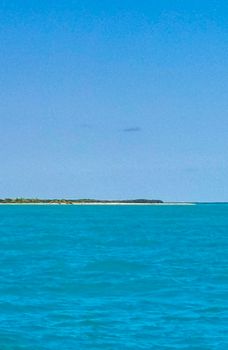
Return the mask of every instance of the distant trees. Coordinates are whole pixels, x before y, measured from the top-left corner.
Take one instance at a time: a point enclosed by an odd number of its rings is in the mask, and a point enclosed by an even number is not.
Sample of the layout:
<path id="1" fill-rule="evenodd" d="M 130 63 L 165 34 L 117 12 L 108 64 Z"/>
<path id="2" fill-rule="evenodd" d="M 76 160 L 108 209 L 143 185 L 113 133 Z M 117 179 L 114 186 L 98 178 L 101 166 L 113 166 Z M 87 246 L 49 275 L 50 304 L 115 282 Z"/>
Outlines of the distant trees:
<path id="1" fill-rule="evenodd" d="M 152 200 L 148 199 L 144 199 L 124 200 L 107 200 L 85 199 L 46 199 L 30 198 L 26 198 L 20 197 L 18 198 L 10 198 L 0 199 L 0 203 L 7 204 L 35 204 L 39 203 L 48 204 L 84 204 L 82 203 L 89 204 L 93 204 L 100 203 L 98 204 L 107 203 L 107 204 L 111 203 L 138 204 L 148 204 L 159 203 L 163 203 L 163 201 L 159 200 L 152 199 Z"/>

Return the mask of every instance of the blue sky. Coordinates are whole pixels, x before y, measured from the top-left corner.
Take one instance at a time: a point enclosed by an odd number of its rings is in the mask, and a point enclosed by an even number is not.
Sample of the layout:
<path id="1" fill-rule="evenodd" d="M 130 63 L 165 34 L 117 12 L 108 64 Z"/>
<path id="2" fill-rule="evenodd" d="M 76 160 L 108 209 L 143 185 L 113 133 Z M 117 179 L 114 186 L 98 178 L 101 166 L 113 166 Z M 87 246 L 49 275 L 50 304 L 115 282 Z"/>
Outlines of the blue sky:
<path id="1" fill-rule="evenodd" d="M 158 198 L 166 200 L 228 201 L 228 161 L 227 157 L 228 141 L 228 66 L 227 58 L 228 36 L 228 1 L 110 1 L 81 0 L 77 1 L 2 1 L 0 5 L 0 100 L 0 137 L 1 141 L 0 156 L 0 197 L 55 197 L 76 198 L 80 197 L 111 198 Z"/>

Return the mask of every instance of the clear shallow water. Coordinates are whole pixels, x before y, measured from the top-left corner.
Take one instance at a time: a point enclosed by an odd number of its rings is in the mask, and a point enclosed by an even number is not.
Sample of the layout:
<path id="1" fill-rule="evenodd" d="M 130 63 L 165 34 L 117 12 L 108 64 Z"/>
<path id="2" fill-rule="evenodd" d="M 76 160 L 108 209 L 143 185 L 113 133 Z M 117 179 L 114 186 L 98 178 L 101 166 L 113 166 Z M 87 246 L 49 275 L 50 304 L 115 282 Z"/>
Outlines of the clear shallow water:
<path id="1" fill-rule="evenodd" d="M 228 205 L 210 205 L 161 207 L 145 206 L 0 206 L 0 350 L 34 349 L 86 349 L 90 350 L 139 349 L 206 349 L 228 350 Z"/>

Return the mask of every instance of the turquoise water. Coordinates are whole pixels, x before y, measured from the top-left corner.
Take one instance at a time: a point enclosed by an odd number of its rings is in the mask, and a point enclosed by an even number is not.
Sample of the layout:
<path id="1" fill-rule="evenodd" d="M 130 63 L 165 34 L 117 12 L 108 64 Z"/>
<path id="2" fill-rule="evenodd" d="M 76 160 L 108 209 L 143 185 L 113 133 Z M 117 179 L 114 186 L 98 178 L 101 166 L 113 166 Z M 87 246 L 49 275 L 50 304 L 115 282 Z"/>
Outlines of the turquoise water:
<path id="1" fill-rule="evenodd" d="M 161 349 L 228 350 L 228 205 L 174 206 L 157 207 L 153 206 L 0 206 L 0 350 L 37 349 L 64 349 L 113 350 Z"/>

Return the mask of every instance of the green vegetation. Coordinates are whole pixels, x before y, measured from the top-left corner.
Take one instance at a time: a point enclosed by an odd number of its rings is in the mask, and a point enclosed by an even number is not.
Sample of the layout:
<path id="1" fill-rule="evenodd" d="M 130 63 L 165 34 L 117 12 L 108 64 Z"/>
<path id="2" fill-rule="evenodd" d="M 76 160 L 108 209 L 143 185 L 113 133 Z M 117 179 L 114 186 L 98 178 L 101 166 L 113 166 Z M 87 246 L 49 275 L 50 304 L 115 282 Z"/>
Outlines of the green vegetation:
<path id="1" fill-rule="evenodd" d="M 7 198 L 3 199 L 0 199 L 0 204 L 97 204 L 95 203 L 102 204 L 110 204 L 114 203 L 125 204 L 148 204 L 159 203 L 163 203 L 163 201 L 159 200 L 138 199 L 132 200 L 108 200 L 86 199 L 52 199 L 24 198 Z"/>

